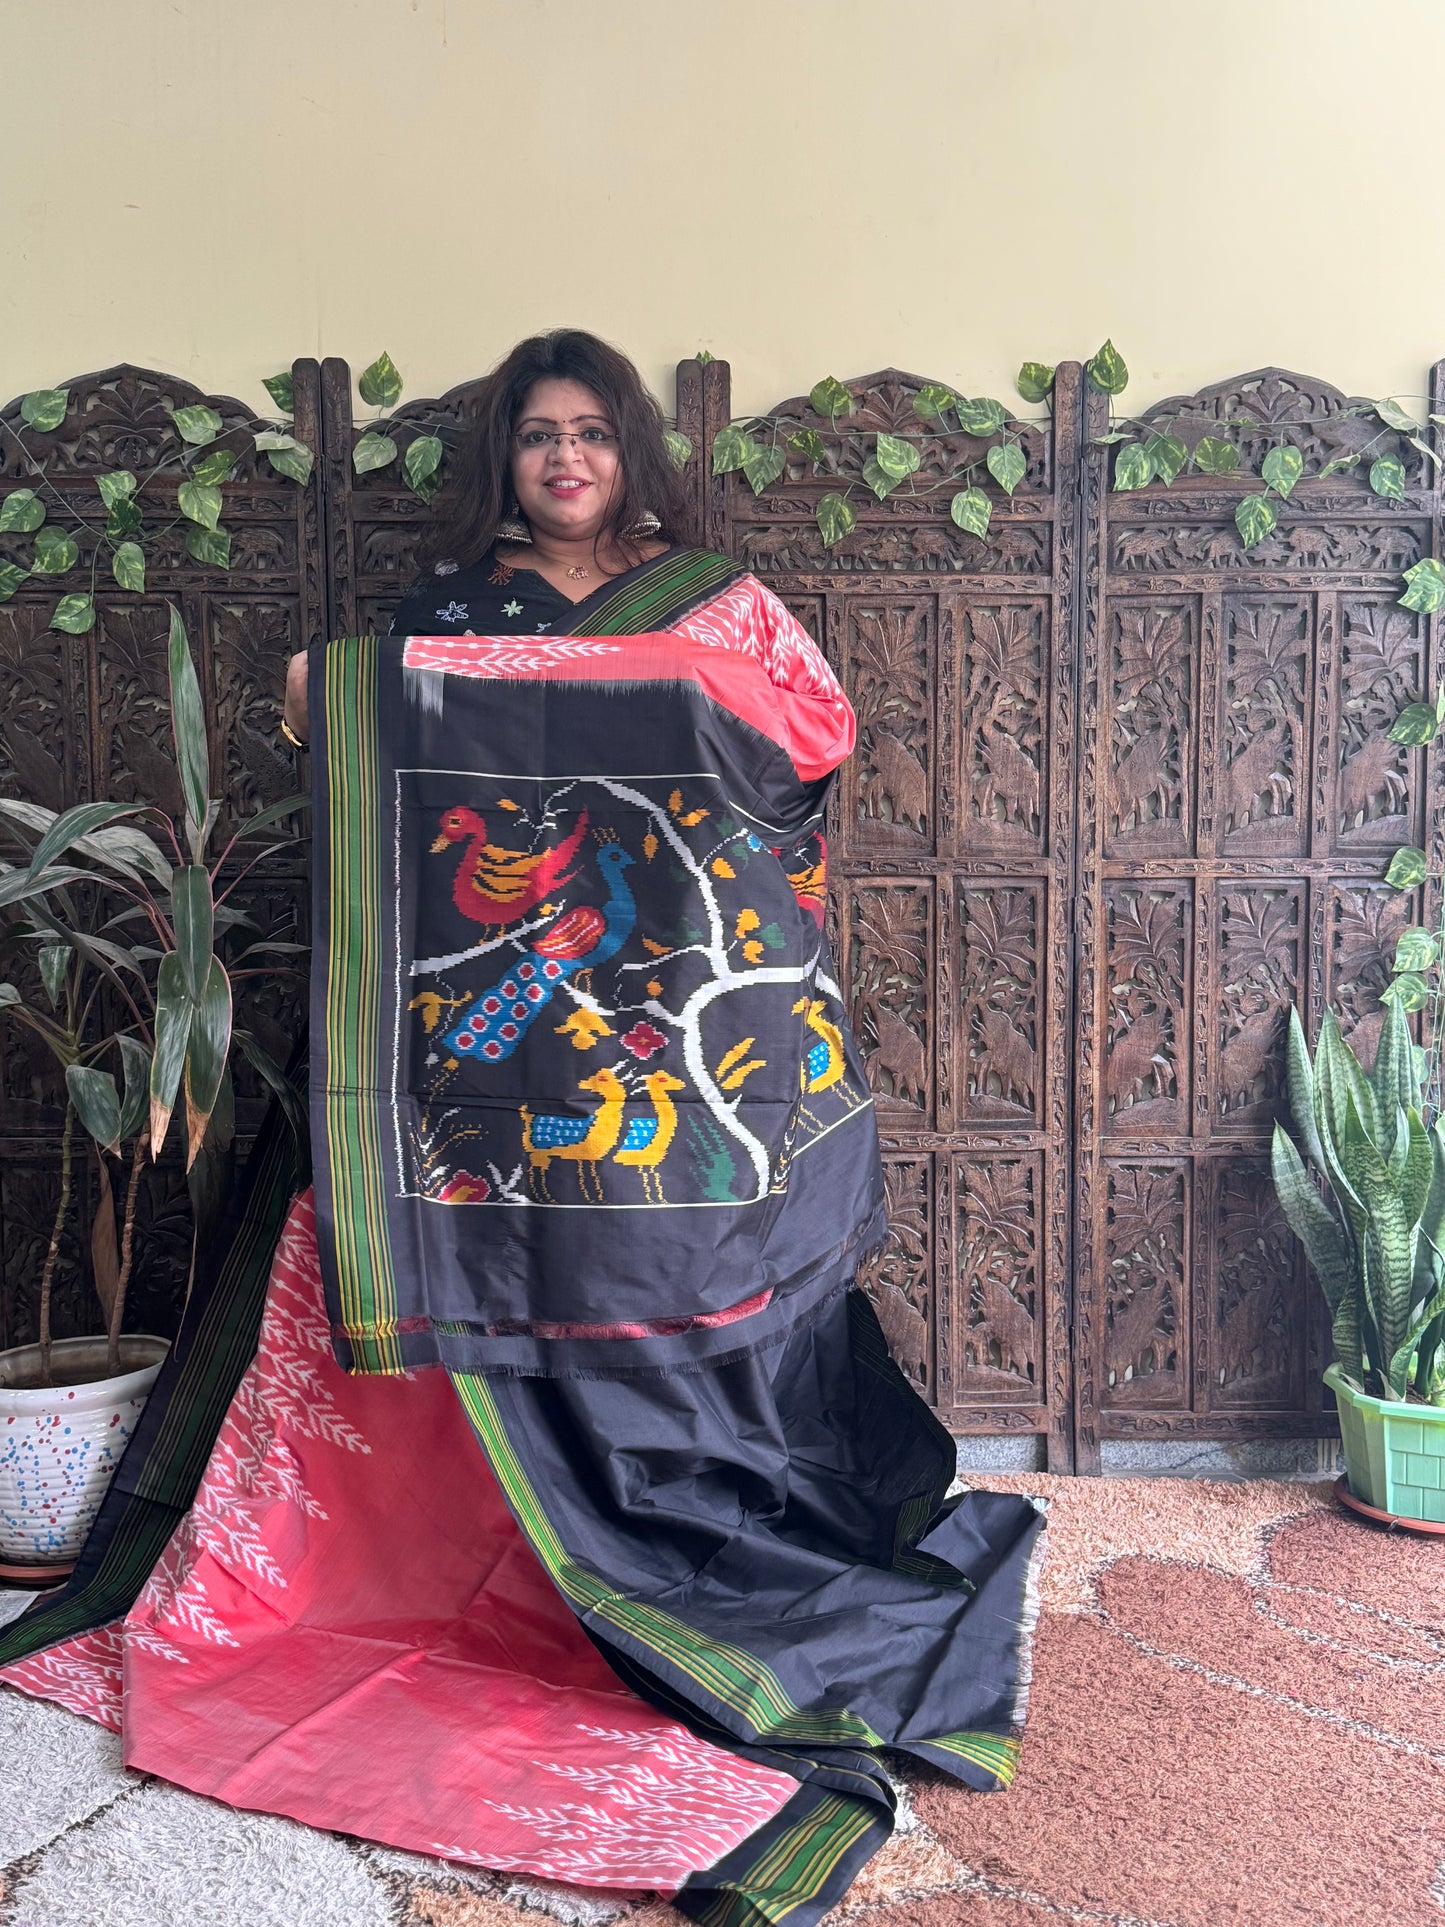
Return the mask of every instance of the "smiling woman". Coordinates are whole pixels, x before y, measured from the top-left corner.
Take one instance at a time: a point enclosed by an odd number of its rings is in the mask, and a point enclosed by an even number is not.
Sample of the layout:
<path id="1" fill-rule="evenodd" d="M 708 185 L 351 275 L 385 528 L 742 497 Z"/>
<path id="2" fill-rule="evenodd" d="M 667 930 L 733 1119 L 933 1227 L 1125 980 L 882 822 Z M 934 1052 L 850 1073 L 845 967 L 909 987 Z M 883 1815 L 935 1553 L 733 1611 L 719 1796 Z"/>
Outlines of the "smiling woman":
<path id="1" fill-rule="evenodd" d="M 558 330 L 521 341 L 495 369 L 436 506 L 434 525 L 421 554 L 427 570 L 408 590 L 392 622 L 392 634 L 561 633 L 572 608 L 604 585 L 679 546 L 687 521 L 680 479 L 664 443 L 665 416 L 626 355 L 583 330 Z M 285 723 L 300 741 L 306 738 L 304 653 L 292 658 L 287 679 Z"/>

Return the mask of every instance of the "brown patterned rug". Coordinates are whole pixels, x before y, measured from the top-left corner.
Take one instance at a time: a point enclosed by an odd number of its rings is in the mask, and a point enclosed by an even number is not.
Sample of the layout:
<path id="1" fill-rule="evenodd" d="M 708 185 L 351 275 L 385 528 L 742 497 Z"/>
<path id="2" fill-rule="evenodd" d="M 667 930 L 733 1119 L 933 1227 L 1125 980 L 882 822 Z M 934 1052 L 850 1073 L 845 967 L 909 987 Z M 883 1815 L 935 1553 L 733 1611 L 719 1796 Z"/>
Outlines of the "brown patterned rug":
<path id="1" fill-rule="evenodd" d="M 1445 1542 L 1391 1534 L 1335 1509 L 1327 1485 L 1221 1484 L 1168 1479 L 1083 1481 L 1020 1475 L 976 1481 L 1050 1498 L 1050 1540 L 1028 1733 L 1020 1773 L 1008 1795 L 974 1796 L 925 1771 L 912 1770 L 899 1833 L 867 1868 L 833 1922 L 853 1927 L 1341 1927 L 1441 1927 L 1445 1920 Z M 227 1809 L 122 1770 L 113 1737 L 68 1714 L 0 1689 L 0 1922 L 5 1927 L 542 1927 L 547 1918 L 578 1927 L 681 1927 L 666 1905 L 487 1876 Z"/>

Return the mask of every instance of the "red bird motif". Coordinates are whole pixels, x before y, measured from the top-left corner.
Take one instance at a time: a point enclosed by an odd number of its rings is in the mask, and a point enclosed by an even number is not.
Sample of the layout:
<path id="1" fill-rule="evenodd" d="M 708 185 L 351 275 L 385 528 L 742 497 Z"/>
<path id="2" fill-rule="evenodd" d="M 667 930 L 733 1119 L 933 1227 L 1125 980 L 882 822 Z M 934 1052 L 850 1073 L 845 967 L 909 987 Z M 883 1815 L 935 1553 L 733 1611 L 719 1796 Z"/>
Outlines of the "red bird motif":
<path id="1" fill-rule="evenodd" d="M 445 812 L 440 819 L 440 834 L 430 847 L 435 855 L 459 843 L 466 843 L 453 883 L 453 902 L 464 917 L 483 925 L 499 927 L 516 921 L 545 900 L 549 893 L 576 875 L 565 867 L 576 855 L 587 832 L 589 814 L 584 807 L 571 834 L 559 844 L 534 851 L 515 850 L 488 841 L 485 820 L 471 808 L 459 806 Z"/>

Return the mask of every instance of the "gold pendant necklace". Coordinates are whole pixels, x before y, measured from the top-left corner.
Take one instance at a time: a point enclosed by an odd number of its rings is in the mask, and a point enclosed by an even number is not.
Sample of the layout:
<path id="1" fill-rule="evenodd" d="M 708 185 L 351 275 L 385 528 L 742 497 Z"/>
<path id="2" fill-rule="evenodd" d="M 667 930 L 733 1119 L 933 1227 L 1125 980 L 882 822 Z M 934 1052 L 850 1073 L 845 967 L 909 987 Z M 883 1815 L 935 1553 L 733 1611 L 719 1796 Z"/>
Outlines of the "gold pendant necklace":
<path id="1" fill-rule="evenodd" d="M 567 568 L 566 573 L 569 578 L 578 580 L 585 579 L 589 576 L 590 572 L 586 566 L 571 566 Z"/>

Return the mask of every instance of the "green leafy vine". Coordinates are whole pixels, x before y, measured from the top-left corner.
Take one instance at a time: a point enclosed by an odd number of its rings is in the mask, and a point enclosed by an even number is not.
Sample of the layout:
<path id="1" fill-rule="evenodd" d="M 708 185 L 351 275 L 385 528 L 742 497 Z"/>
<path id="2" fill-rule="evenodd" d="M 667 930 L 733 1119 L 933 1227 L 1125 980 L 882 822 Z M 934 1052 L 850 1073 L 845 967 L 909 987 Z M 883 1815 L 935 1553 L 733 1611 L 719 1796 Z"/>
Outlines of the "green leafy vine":
<path id="1" fill-rule="evenodd" d="M 0 503 L 0 534 L 30 534 L 34 541 L 28 566 L 0 560 L 0 602 L 9 601 L 23 583 L 34 577 L 66 577 L 78 564 L 89 563 L 86 586 L 60 594 L 48 626 L 69 634 L 86 634 L 94 625 L 97 582 L 105 558 L 118 588 L 140 594 L 146 587 L 147 552 L 178 526 L 185 525 L 185 551 L 201 566 L 229 568 L 232 536 L 221 524 L 225 489 L 244 450 L 238 438 L 245 437 L 276 472 L 304 485 L 313 470 L 314 452 L 291 432 L 292 376 L 283 372 L 263 384 L 286 416 L 225 427 L 224 417 L 204 403 L 168 411 L 182 445 L 181 478 L 174 486 L 175 515 L 148 528 L 143 511 L 145 497 L 158 492 L 166 460 L 139 477 L 127 470 L 113 470 L 95 477 L 100 513 L 87 514 L 51 481 L 46 465 L 12 423 L 0 420 L 0 430 L 17 446 L 38 486 L 14 488 Z M 53 432 L 63 424 L 71 403 L 68 389 L 31 390 L 20 402 L 21 422 L 38 434 Z"/>

